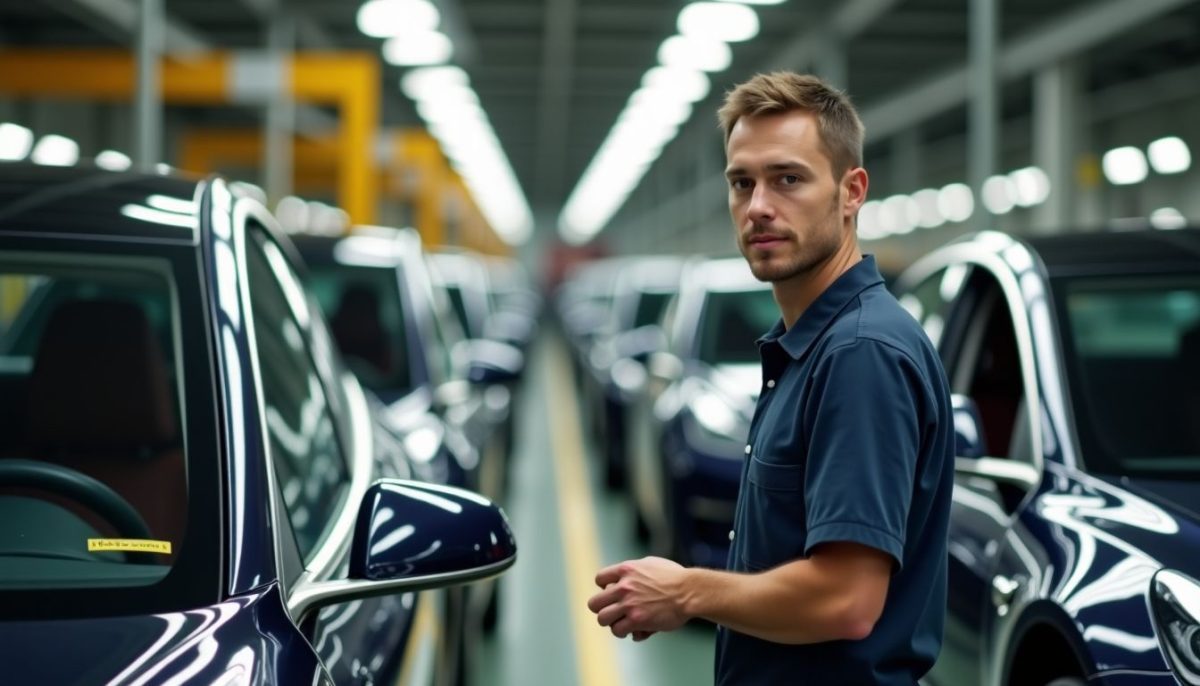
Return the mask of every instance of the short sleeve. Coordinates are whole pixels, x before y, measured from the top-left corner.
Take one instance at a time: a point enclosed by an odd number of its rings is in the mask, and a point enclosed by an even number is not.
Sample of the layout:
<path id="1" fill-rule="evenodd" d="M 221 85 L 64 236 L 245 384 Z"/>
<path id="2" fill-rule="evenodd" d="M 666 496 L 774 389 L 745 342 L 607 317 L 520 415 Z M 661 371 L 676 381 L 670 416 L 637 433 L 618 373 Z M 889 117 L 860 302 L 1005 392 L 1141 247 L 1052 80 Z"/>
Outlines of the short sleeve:
<path id="1" fill-rule="evenodd" d="M 917 366 L 904 353 L 888 344 L 874 339 L 860 339 L 832 350 L 816 366 L 802 419 L 809 437 L 805 484 L 808 529 L 804 555 L 823 542 L 852 542 L 878 549 L 895 558 L 897 571 L 903 566 L 906 525 L 911 502 L 920 441 L 919 409 L 923 386 Z"/>

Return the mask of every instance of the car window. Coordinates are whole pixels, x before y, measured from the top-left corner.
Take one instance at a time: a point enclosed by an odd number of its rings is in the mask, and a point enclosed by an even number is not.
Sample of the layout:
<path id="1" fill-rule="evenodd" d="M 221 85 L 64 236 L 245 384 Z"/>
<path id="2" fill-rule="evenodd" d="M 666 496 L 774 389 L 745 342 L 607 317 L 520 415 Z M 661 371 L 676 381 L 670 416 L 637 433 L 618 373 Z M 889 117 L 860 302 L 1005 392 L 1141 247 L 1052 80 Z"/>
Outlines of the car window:
<path id="1" fill-rule="evenodd" d="M 259 231 L 251 231 L 246 244 L 246 259 L 256 346 L 262 382 L 262 391 L 270 454 L 299 550 L 306 561 L 310 558 L 345 495 L 349 480 L 347 467 L 330 404 L 309 347 L 307 332 L 309 313 L 304 293 L 278 247 Z"/>
<path id="2" fill-rule="evenodd" d="M 900 295 L 899 302 L 922 326 L 930 340 L 937 346 L 941 340 L 952 305 L 962 289 L 968 269 L 966 265 L 956 264 L 937 270 L 909 291 Z"/>
<path id="3" fill-rule="evenodd" d="M 362 383 L 387 402 L 411 391 L 412 379 L 406 334 L 406 323 L 396 273 L 393 269 L 337 266 L 310 266 L 307 283 L 328 318 L 330 328 L 343 357 Z"/>
<path id="4" fill-rule="evenodd" d="M 980 297 L 966 330 L 961 356 L 954 365 L 953 382 L 954 392 L 967 394 L 976 404 L 981 422 L 985 453 L 992 457 L 1009 457 L 1025 461 L 1033 461 L 1032 444 L 1027 417 L 1022 370 L 1012 311 L 994 277 L 979 269 L 971 278 L 971 289 Z"/>
<path id="5" fill-rule="evenodd" d="M 179 413 L 183 381 L 176 352 L 181 347 L 176 296 L 167 263 L 139 259 L 126 264 L 89 263 L 86 256 L 63 255 L 57 260 L 0 254 L 0 474 L 0 588 L 55 588 L 151 585 L 166 576 L 184 548 L 189 499 L 184 424 Z M 82 492 L 69 488 L 69 482 L 83 482 Z"/>
<path id="6" fill-rule="evenodd" d="M 655 324 L 661 319 L 667 306 L 673 297 L 673 293 L 668 291 L 649 291 L 641 293 L 637 300 L 637 307 L 635 313 L 633 325 L 633 329 Z"/>
<path id="7" fill-rule="evenodd" d="M 1089 470 L 1116 475 L 1149 475 L 1200 478 L 1200 393 L 1195 390 L 1200 364 L 1200 278 L 1186 276 L 1085 278 L 1061 279 L 1052 284 L 1059 311 L 1063 313 L 1065 354 L 1077 428 Z"/>
<path id="8" fill-rule="evenodd" d="M 699 359 L 709 365 L 726 364 L 760 363 L 760 358 L 755 341 L 770 330 L 779 319 L 779 311 L 771 290 L 765 288 L 745 291 L 730 291 L 714 292 L 707 294 L 701 319 L 701 329 L 698 343 Z"/>

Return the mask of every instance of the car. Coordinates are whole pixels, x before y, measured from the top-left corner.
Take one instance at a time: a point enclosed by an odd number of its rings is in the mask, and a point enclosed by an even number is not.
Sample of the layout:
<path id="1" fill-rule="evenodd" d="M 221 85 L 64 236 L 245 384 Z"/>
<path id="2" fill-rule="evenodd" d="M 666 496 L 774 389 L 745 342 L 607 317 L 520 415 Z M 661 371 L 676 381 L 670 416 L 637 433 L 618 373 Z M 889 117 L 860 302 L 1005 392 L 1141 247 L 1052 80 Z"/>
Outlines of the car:
<path id="1" fill-rule="evenodd" d="M 677 294 L 668 307 L 661 326 L 666 333 L 666 349 L 650 354 L 644 367 L 631 357 L 613 363 L 613 377 L 632 397 L 626 448 L 627 468 L 639 534 L 648 534 L 653 548 L 683 563 L 718 568 L 725 566 L 750 422 L 761 388 L 761 363 L 754 340 L 767 333 L 780 317 L 769 284 L 754 279 L 744 259 L 740 258 L 704 258 L 688 262 L 681 275 Z"/>
<path id="2" fill-rule="evenodd" d="M 478 494 L 417 479 L 425 467 L 411 458 L 341 360 L 314 298 L 303 288 L 294 248 L 260 203 L 220 177 L 197 179 L 78 167 L 54 168 L 0 163 L 0 621 L 0 651 L 5 683 L 271 684 L 454 683 L 454 658 L 438 636 L 443 603 L 438 589 L 494 576 L 513 564 L 517 546 L 502 510 Z"/>
<path id="3" fill-rule="evenodd" d="M 901 303 L 921 322 L 943 359 L 954 400 L 957 456 L 949 536 L 947 620 L 942 653 L 926 681 L 933 686 L 1044 686 L 1196 683 L 1200 668 L 1200 440 L 1195 371 L 1200 367 L 1200 231 L 1089 232 L 1023 239 L 989 231 L 962 238 L 921 258 L 900 276 L 895 286 Z"/>

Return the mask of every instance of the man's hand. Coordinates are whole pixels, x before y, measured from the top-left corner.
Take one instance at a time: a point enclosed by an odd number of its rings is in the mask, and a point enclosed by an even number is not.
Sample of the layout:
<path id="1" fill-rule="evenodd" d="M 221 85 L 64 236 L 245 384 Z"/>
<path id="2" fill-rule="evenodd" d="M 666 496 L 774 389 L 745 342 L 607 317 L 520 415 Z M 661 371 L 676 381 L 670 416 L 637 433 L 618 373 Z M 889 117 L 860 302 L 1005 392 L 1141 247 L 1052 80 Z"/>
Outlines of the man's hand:
<path id="1" fill-rule="evenodd" d="M 588 601 L 588 608 L 595 613 L 599 624 L 610 628 L 615 637 L 624 638 L 632 634 L 635 640 L 644 640 L 655 632 L 674 630 L 683 625 L 689 618 L 683 609 L 684 578 L 687 570 L 676 563 L 662 558 L 647 557 L 640 560 L 623 562 L 601 570 L 596 577 L 596 584 L 603 590 Z"/>

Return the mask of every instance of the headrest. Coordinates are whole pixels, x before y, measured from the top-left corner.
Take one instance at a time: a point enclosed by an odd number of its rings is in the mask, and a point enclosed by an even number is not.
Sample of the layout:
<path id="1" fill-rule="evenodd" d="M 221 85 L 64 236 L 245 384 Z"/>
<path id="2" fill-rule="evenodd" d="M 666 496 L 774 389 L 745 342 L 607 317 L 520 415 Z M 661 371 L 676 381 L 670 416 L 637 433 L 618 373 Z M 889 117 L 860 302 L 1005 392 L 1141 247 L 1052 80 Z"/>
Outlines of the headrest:
<path id="1" fill-rule="evenodd" d="M 129 302 L 106 300 L 71 300 L 59 305 L 50 317 L 41 336 L 30 381 L 29 434 L 32 445 L 55 448 L 90 449 L 142 449 L 165 446 L 177 437 L 170 386 L 162 352 L 142 308 Z"/>

